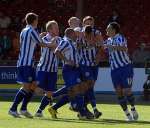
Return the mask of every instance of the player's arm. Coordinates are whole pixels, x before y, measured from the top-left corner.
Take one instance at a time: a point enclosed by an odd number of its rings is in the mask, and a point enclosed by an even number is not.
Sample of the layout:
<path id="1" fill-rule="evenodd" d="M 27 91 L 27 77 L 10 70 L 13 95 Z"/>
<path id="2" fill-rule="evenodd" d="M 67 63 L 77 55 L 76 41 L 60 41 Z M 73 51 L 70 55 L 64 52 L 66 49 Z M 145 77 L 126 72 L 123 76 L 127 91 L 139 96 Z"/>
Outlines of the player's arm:
<path id="1" fill-rule="evenodd" d="M 112 46 L 114 50 L 121 51 L 128 51 L 128 48 L 125 46 Z"/>
<path id="2" fill-rule="evenodd" d="M 54 52 L 57 57 L 62 60 L 66 62 L 70 61 L 64 56 L 64 54 L 62 52 L 56 49 L 55 52 Z"/>
<path id="3" fill-rule="evenodd" d="M 101 45 L 102 47 L 104 42 L 102 34 L 100 33 L 96 35 L 96 43 L 97 41 L 96 45 L 101 48 Z"/>
<path id="4" fill-rule="evenodd" d="M 87 47 L 85 44 L 81 43 L 77 43 L 77 48 L 79 49 Z"/>
<path id="5" fill-rule="evenodd" d="M 44 45 L 45 45 L 46 44 L 47 44 L 46 48 L 47 47 L 53 50 L 56 49 L 57 45 L 58 47 L 57 41 L 57 37 L 52 38 L 50 41 L 47 41 L 43 39 Z M 42 46 L 44 47 L 46 47 L 44 46 Z"/>
<path id="6" fill-rule="evenodd" d="M 102 47 L 104 47 L 104 49 L 108 49 L 107 48 L 112 50 L 121 51 L 128 51 L 128 48 L 125 46 L 119 46 L 106 44 Z"/>
<path id="7" fill-rule="evenodd" d="M 128 50 L 127 45 L 127 41 L 124 36 L 120 36 L 122 37 L 119 37 L 116 43 L 116 45 L 112 45 L 112 48 L 115 50 L 119 51 L 123 51 L 127 52 Z"/>
<path id="8" fill-rule="evenodd" d="M 66 41 L 61 41 L 61 42 L 57 47 L 54 52 L 55 55 L 60 59 L 66 62 L 71 65 L 75 65 L 74 64 L 71 60 L 69 60 L 64 56 L 64 52 L 67 51 L 68 47 L 68 43 L 64 42 Z"/>
<path id="9" fill-rule="evenodd" d="M 51 41 L 51 43 L 44 43 L 41 37 L 45 35 L 41 34 L 43 35 L 39 35 L 34 29 L 32 32 L 31 30 L 31 36 L 35 43 L 40 46 L 43 47 L 54 48 L 55 44 Z M 44 32 L 44 34 L 45 34 L 45 33 Z"/>

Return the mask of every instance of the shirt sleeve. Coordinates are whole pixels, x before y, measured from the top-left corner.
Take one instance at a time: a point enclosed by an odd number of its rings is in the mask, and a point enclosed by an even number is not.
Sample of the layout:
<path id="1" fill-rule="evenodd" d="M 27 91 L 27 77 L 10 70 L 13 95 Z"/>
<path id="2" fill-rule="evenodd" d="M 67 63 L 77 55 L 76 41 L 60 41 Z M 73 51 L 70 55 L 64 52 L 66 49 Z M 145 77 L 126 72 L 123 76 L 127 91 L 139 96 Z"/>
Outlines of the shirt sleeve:
<path id="1" fill-rule="evenodd" d="M 39 35 L 35 30 L 32 30 L 31 32 L 31 36 L 35 43 L 41 43 L 42 41 L 42 40 Z"/>
<path id="2" fill-rule="evenodd" d="M 62 39 L 61 37 L 58 37 L 56 40 L 57 45 L 59 45 L 61 43 Z"/>
<path id="3" fill-rule="evenodd" d="M 62 52 L 68 49 L 69 47 L 69 43 L 66 41 L 61 41 L 57 48 L 56 47 L 56 52 L 57 50 Z"/>
<path id="4" fill-rule="evenodd" d="M 46 36 L 42 38 L 42 41 L 47 44 L 47 43 L 51 42 L 46 38 Z"/>
<path id="5" fill-rule="evenodd" d="M 116 40 L 118 46 L 123 46 L 127 47 L 127 41 L 125 37 L 123 36 L 119 36 Z"/>

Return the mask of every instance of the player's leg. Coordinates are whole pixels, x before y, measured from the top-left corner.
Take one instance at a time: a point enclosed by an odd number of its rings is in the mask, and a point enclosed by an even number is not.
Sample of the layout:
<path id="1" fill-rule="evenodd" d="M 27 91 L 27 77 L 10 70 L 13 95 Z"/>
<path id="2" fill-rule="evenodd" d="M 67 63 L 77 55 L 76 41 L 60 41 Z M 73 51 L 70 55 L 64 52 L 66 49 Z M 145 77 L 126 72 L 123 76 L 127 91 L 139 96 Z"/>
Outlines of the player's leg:
<path id="1" fill-rule="evenodd" d="M 22 105 L 20 110 L 23 111 L 27 111 L 27 106 L 29 102 L 30 102 L 32 97 L 33 97 L 34 91 L 35 90 L 37 86 L 35 80 L 36 75 L 35 77 L 36 72 L 35 74 L 35 69 L 33 68 L 28 69 L 31 71 L 32 77 L 32 81 L 33 81 L 31 86 L 30 87 L 30 88 L 26 97 L 26 98 L 23 99 Z"/>
<path id="2" fill-rule="evenodd" d="M 79 95 L 79 88 L 78 88 L 81 81 L 80 79 L 80 75 L 79 71 L 75 68 L 72 69 L 71 67 L 71 70 L 69 66 L 67 69 L 66 67 L 63 71 L 63 76 L 65 83 L 66 86 L 68 91 L 67 95 L 65 95 L 54 105 L 50 108 L 49 107 L 49 111 L 52 116 L 52 118 L 56 118 L 56 113 L 57 109 L 69 102 L 75 99 L 77 100 L 77 104 L 76 105 L 81 107 L 78 107 L 80 114 L 83 115 L 82 106 L 84 102 L 83 99 L 84 101 L 82 94 Z M 69 77 L 68 77 L 71 73 L 72 75 Z"/>
<path id="3" fill-rule="evenodd" d="M 15 97 L 12 105 L 9 111 L 9 114 L 15 117 L 19 117 L 19 115 L 17 111 L 17 108 L 21 101 L 25 98 L 27 98 L 28 94 L 29 90 L 30 92 L 30 88 L 32 81 L 33 77 L 31 71 L 30 73 L 30 68 L 32 67 L 20 67 L 16 70 L 18 70 L 17 79 L 17 81 L 23 85 L 17 93 Z"/>
<path id="4" fill-rule="evenodd" d="M 132 120 L 132 117 L 128 109 L 127 105 L 127 101 L 123 91 L 122 77 L 121 74 L 122 71 L 118 70 L 114 70 L 116 71 L 112 71 L 111 74 L 112 81 L 118 98 L 118 101 L 127 118 L 127 120 L 130 120 L 128 121 Z"/>
<path id="5" fill-rule="evenodd" d="M 38 72 L 38 79 L 40 80 L 39 83 L 39 87 L 40 87 L 46 91 L 46 92 L 41 101 L 41 103 L 35 115 L 37 117 L 41 117 L 44 115 L 42 114 L 43 110 L 47 107 L 46 106 L 52 103 L 52 98 L 51 100 L 52 95 L 52 91 L 55 91 L 56 87 L 57 77 L 57 73 L 55 72 L 51 73 L 53 72 L 50 73 L 46 72 Z"/>
<path id="6" fill-rule="evenodd" d="M 33 117 L 29 111 L 28 113 L 27 106 L 29 102 L 30 102 L 32 97 L 33 97 L 34 91 L 36 87 L 35 76 L 36 72 L 35 74 L 35 68 L 29 67 L 28 67 L 25 72 L 25 73 L 28 77 L 28 79 L 31 79 L 32 77 L 32 81 L 30 85 L 29 84 L 28 92 L 26 96 L 27 97 L 24 97 L 21 108 L 20 109 L 20 114 L 28 118 L 33 118 Z"/>
<path id="7" fill-rule="evenodd" d="M 83 79 L 86 80 L 86 84 L 85 85 L 87 86 L 81 86 L 86 88 L 84 88 L 85 90 L 85 109 L 90 113 L 92 113 L 88 110 L 87 105 L 86 103 L 90 103 L 92 106 L 95 117 L 98 118 L 102 113 L 98 111 L 98 109 L 96 107 L 96 101 L 94 92 L 93 88 L 94 90 L 94 85 L 97 78 L 98 72 L 98 68 L 96 67 L 91 67 L 81 66 L 81 71 Z"/>
<path id="8" fill-rule="evenodd" d="M 49 113 L 50 113 L 52 118 L 57 118 L 57 110 L 64 105 L 68 103 L 69 103 L 70 100 L 69 99 L 68 95 L 63 95 L 65 96 L 61 96 L 63 97 L 57 101 L 56 104 L 53 105 L 48 108 Z"/>
<path id="9" fill-rule="evenodd" d="M 74 70 L 72 70 L 71 66 L 65 65 L 63 68 L 62 73 L 65 84 L 65 87 L 63 87 L 60 89 L 59 90 L 59 91 L 54 92 L 52 96 L 57 96 L 62 95 L 62 96 L 58 101 L 57 103 L 52 106 L 48 108 L 49 113 L 51 114 L 52 118 L 57 118 L 56 112 L 57 110 L 58 109 L 69 102 L 70 100 L 68 94 L 68 90 L 72 89 L 71 88 L 71 86 L 75 85 L 76 83 L 74 85 L 73 80 L 74 75 L 75 77 Z"/>
<path id="10" fill-rule="evenodd" d="M 103 113 L 99 111 L 96 106 L 96 100 L 94 90 L 93 88 L 92 88 L 88 90 L 85 95 L 85 108 L 87 108 L 87 104 L 90 103 L 93 109 L 94 114 L 95 118 L 99 118 L 102 114 Z"/>
<path id="11" fill-rule="evenodd" d="M 98 68 L 99 67 L 96 66 L 92 67 L 93 77 L 94 82 L 93 80 L 93 85 L 89 90 L 89 100 L 93 109 L 94 114 L 95 118 L 99 118 L 102 114 L 102 112 L 100 112 L 97 108 L 96 104 L 96 100 L 94 90 L 95 81 L 97 80 L 98 74 Z"/>
<path id="12" fill-rule="evenodd" d="M 128 121 L 131 121 L 132 119 L 132 117 L 128 109 L 127 105 L 127 101 L 125 96 L 124 95 L 123 90 L 121 86 L 119 87 L 118 85 L 115 89 L 118 97 L 118 101 L 127 118 Z"/>
<path id="13" fill-rule="evenodd" d="M 125 67 L 124 72 L 122 79 L 124 87 L 124 93 L 126 97 L 128 102 L 131 106 L 131 112 L 134 120 L 137 120 L 138 118 L 138 114 L 135 107 L 135 98 L 132 91 L 133 76 L 133 69 L 131 65 L 127 65 L 129 66 Z"/>
<path id="14" fill-rule="evenodd" d="M 32 82 L 32 85 L 31 85 L 26 97 L 24 98 L 20 109 L 22 111 L 27 111 L 27 106 L 29 102 L 30 102 L 32 97 L 33 97 L 34 91 L 36 87 L 36 82 Z"/>

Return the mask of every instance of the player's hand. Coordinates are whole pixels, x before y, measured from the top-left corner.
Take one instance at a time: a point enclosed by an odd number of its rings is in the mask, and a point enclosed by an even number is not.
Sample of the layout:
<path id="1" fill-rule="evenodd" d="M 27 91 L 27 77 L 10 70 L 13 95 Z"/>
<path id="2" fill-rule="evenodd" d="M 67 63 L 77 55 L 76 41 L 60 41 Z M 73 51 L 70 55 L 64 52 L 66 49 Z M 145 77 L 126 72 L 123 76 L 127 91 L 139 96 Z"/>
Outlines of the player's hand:
<path id="1" fill-rule="evenodd" d="M 47 32 L 43 32 L 41 33 L 40 34 L 41 39 L 42 37 L 46 36 Z"/>
<path id="2" fill-rule="evenodd" d="M 67 60 L 67 64 L 71 66 L 75 66 L 75 65 L 74 61 L 70 60 Z"/>
<path id="3" fill-rule="evenodd" d="M 110 50 L 114 50 L 114 46 L 107 44 L 108 45 L 104 45 L 104 47 L 110 49 Z"/>

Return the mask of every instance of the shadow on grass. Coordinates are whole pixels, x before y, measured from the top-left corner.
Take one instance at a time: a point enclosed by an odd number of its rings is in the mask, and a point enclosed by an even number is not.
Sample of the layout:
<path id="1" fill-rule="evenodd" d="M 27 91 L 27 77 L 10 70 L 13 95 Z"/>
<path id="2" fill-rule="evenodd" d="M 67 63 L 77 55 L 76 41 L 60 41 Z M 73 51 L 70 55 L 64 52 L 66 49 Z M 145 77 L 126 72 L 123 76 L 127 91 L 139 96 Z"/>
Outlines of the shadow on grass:
<path id="1" fill-rule="evenodd" d="M 46 118 L 35 118 L 33 119 L 42 120 L 48 121 L 63 122 L 78 123 L 84 123 L 82 124 L 86 123 L 87 125 L 87 123 L 94 124 L 101 124 L 114 125 L 123 124 L 127 124 L 142 125 L 150 125 L 150 121 L 142 121 L 138 120 L 140 121 L 136 121 L 128 122 L 123 120 L 109 119 L 101 119 L 97 120 L 99 119 L 93 120 L 83 120 L 75 119 L 61 118 L 56 119 Z"/>

